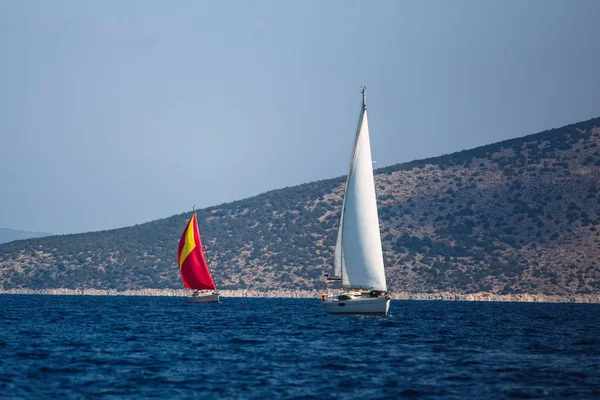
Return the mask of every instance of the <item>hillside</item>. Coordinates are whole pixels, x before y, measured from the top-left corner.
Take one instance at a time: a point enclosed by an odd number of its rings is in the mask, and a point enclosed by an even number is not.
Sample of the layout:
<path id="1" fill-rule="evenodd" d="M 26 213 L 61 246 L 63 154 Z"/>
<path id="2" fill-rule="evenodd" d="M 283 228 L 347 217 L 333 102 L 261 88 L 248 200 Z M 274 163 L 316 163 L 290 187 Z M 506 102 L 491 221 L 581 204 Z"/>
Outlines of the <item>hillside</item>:
<path id="1" fill-rule="evenodd" d="M 51 233 L 41 232 L 34 232 L 28 231 L 18 230 L 7 228 L 0 228 L 0 243 L 6 243 L 11 241 L 18 240 L 48 236 L 52 235 Z"/>
<path id="2" fill-rule="evenodd" d="M 483 291 L 497 294 L 530 293 L 559 295 L 600 293 L 600 117 L 576 124 L 445 156 L 396 165 L 377 170 L 376 181 L 382 237 L 389 286 L 392 291 L 473 293 Z M 219 286 L 224 289 L 250 288 L 256 290 L 321 288 L 323 272 L 328 272 L 332 258 L 345 179 L 340 177 L 269 192 L 247 199 L 200 210 L 198 215 Z M 177 243 L 190 212 L 151 222 L 117 230 L 25 240 L 0 245 L 0 288 L 95 288 L 104 289 L 181 288 L 176 259 Z"/>

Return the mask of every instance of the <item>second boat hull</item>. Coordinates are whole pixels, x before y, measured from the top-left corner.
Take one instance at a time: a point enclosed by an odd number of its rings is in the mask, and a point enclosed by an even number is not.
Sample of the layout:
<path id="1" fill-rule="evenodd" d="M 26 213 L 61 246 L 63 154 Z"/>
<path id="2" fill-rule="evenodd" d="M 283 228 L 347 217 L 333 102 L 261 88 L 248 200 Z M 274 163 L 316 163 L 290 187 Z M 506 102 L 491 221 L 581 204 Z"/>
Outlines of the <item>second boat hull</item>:
<path id="1" fill-rule="evenodd" d="M 196 296 L 191 296 L 186 298 L 189 303 L 219 303 L 220 301 L 220 295 L 217 293 L 212 293 L 208 294 L 200 294 Z"/>

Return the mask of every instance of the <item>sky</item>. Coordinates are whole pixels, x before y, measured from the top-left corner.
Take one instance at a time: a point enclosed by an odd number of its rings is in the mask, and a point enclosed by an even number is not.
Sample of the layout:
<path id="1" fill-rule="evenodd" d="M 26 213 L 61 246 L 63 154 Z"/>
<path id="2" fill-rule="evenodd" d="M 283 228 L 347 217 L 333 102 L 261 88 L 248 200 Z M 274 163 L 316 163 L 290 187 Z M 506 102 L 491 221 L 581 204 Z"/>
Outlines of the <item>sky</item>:
<path id="1" fill-rule="evenodd" d="M 0 0 L 0 227 L 63 234 L 111 229 L 134 225 L 201 208 L 250 197 L 266 191 L 346 174 L 360 106 L 360 87 L 366 84 L 372 150 L 376 168 L 455 152 L 600 116 L 600 0 L 407 1 L 365 0 L 241 1 L 63 1 Z"/>

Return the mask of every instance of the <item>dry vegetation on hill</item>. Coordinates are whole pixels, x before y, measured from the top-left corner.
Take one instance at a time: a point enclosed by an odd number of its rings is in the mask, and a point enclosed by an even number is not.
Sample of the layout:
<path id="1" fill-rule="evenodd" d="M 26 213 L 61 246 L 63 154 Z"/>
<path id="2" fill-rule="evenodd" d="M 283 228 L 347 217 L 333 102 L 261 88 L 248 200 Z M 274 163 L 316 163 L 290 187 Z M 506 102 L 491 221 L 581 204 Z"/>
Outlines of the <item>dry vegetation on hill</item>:
<path id="1" fill-rule="evenodd" d="M 445 156 L 392 166 L 376 171 L 376 186 L 388 283 L 392 291 L 473 293 L 483 291 L 497 294 L 528 293 L 563 295 L 600 294 L 600 118 L 573 125 Z M 331 262 L 345 181 L 342 177 L 269 192 L 249 199 L 199 210 L 199 218 L 217 280 L 223 289 L 251 288 L 255 290 L 319 288 Z M 93 288 L 106 289 L 177 288 L 181 286 L 176 262 L 177 242 L 188 217 L 187 213 L 135 226 L 109 231 L 26 240 L 0 245 L 0 288 Z"/>

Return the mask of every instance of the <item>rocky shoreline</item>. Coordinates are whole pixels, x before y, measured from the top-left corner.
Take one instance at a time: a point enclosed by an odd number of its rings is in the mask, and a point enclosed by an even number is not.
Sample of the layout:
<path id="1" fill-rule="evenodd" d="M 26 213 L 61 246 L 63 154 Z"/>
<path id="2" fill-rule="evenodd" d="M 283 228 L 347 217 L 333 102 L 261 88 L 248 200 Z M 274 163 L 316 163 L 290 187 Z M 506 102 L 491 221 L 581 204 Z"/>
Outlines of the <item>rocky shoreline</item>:
<path id="1" fill-rule="evenodd" d="M 600 303 L 600 294 L 558 296 L 556 295 L 532 294 L 514 294 L 502 295 L 484 292 L 464 294 L 444 292 L 436 293 L 419 293 L 400 292 L 391 294 L 394 300 L 457 301 L 517 302 L 554 303 L 591 303 L 596 304 Z M 182 289 L 142 289 L 121 291 L 100 289 L 60 289 L 0 289 L 0 294 L 53 295 L 80 295 L 103 296 L 156 296 L 179 297 L 188 296 L 190 292 Z M 319 298 L 322 293 L 321 291 L 293 290 L 283 290 L 261 291 L 239 289 L 241 290 L 220 290 L 222 297 L 277 298 Z"/>
<path id="2" fill-rule="evenodd" d="M 600 295 L 595 294 L 589 295 L 569 295 L 565 296 L 555 295 L 533 294 L 511 294 L 503 295 L 483 292 L 464 294 L 440 292 L 441 293 L 394 293 L 392 298 L 402 300 L 431 300 L 454 301 L 476 301 L 499 302 L 524 302 L 547 303 L 592 303 L 596 304 L 600 303 Z"/>

